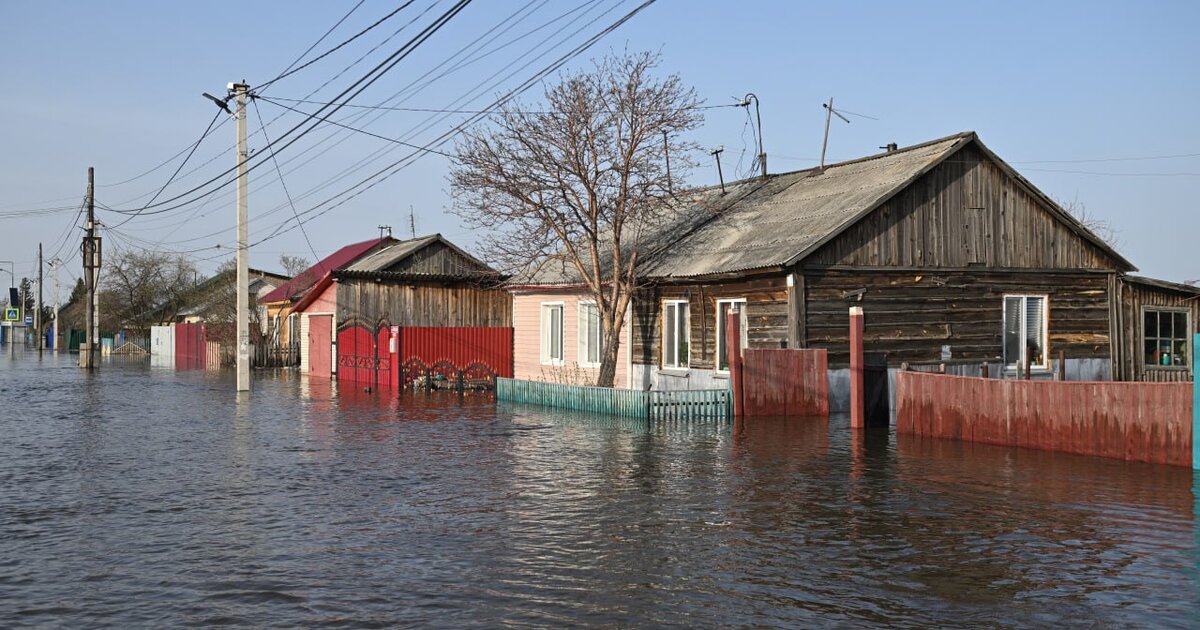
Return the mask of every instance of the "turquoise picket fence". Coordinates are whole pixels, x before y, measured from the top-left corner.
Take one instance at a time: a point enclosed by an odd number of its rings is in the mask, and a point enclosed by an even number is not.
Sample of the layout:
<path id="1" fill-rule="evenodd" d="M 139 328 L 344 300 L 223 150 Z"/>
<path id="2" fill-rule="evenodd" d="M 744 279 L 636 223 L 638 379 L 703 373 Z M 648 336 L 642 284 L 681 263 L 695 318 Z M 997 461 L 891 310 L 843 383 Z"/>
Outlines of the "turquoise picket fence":
<path id="1" fill-rule="evenodd" d="M 732 414 L 732 400 L 730 390 L 647 391 L 581 386 L 504 378 L 496 378 L 496 400 L 568 409 L 592 413 L 657 420 L 728 419 Z"/>

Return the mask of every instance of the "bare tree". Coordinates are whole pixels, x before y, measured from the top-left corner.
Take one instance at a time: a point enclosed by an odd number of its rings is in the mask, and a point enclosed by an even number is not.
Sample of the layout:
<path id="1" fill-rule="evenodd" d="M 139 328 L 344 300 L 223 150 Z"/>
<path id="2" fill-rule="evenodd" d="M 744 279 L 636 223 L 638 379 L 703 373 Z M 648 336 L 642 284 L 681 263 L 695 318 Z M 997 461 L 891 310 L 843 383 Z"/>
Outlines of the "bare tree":
<path id="1" fill-rule="evenodd" d="M 301 256 L 295 256 L 282 254 L 279 259 L 280 264 L 288 276 L 294 277 L 298 276 L 308 269 L 311 265 L 307 259 Z"/>
<path id="2" fill-rule="evenodd" d="M 101 310 L 108 325 L 116 327 L 126 327 L 138 330 L 146 330 L 152 325 L 171 320 L 182 303 L 183 298 L 194 285 L 197 275 L 194 265 L 184 257 L 154 252 L 141 253 L 126 251 L 113 256 L 106 264 L 100 297 Z"/>
<path id="3" fill-rule="evenodd" d="M 485 255 L 512 273 L 532 273 L 558 262 L 573 272 L 597 305 L 603 342 L 597 385 L 612 387 L 625 313 L 637 283 L 636 264 L 645 253 L 647 230 L 670 213 L 669 192 L 682 181 L 692 164 L 689 155 L 695 146 L 678 139 L 678 134 L 695 128 L 703 121 L 694 89 L 685 87 L 678 76 L 655 77 L 659 56 L 645 53 L 610 57 L 595 62 L 593 69 L 566 74 L 544 93 L 544 106 L 535 109 L 513 102 L 504 105 L 490 125 L 466 132 L 457 147 L 457 163 L 451 175 L 456 211 L 468 225 L 487 231 L 480 245 Z M 665 149 L 670 149 L 671 168 L 667 169 Z"/>
<path id="4" fill-rule="evenodd" d="M 1071 215 L 1086 228 L 1115 250 L 1120 247 L 1120 234 L 1118 229 L 1109 221 L 1101 219 L 1088 211 L 1084 203 L 1076 197 L 1070 201 L 1055 198 L 1056 203 Z"/>

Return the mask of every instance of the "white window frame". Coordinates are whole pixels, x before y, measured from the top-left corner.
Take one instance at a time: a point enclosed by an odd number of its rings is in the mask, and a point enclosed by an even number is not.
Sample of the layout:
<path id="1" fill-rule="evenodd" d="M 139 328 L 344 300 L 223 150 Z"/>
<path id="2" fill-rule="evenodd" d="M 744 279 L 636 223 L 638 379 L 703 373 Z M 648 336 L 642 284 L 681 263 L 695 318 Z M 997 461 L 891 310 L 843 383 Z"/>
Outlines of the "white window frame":
<path id="1" fill-rule="evenodd" d="M 1194 360 L 1193 335 L 1194 326 L 1190 309 L 1185 307 L 1163 306 L 1152 306 L 1144 305 L 1141 309 L 1139 326 L 1141 331 L 1138 353 L 1143 370 L 1159 370 L 1169 372 L 1173 371 L 1180 372 L 1190 371 Z M 1186 340 L 1188 357 L 1184 365 L 1164 365 L 1147 363 L 1145 356 L 1145 347 L 1147 336 L 1147 332 L 1145 328 L 1145 317 L 1147 312 L 1168 313 L 1174 314 L 1181 313 L 1185 315 L 1185 322 L 1186 330 L 1184 336 Z M 1161 339 L 1157 333 L 1150 336 L 1155 339 Z"/>
<path id="2" fill-rule="evenodd" d="M 1009 299 L 1021 299 L 1021 341 L 1028 339 L 1027 322 L 1026 316 L 1028 299 L 1033 298 L 1043 299 L 1042 326 L 1043 362 L 1039 364 L 1030 364 L 1029 369 L 1033 371 L 1047 372 L 1050 368 L 1049 323 L 1050 302 L 1048 294 L 1003 294 L 1002 301 L 1001 346 L 1005 370 L 1011 372 L 1019 372 L 1024 370 L 1027 347 L 1027 343 L 1022 343 L 1020 355 L 1015 362 L 1010 362 L 1005 341 L 1005 337 L 1007 329 L 1007 303 Z"/>
<path id="3" fill-rule="evenodd" d="M 714 354 L 714 366 L 717 373 L 728 374 L 729 368 L 721 368 L 720 356 L 724 345 L 725 327 L 720 324 L 720 311 L 722 304 L 737 305 L 740 318 L 741 340 L 741 349 L 748 348 L 748 321 L 746 317 L 746 298 L 716 299 L 716 308 L 714 312 L 714 319 L 716 331 L 716 350 Z"/>
<path id="4" fill-rule="evenodd" d="M 590 368 L 598 368 L 602 361 L 602 354 L 604 350 L 603 325 L 597 304 L 594 300 L 578 301 L 577 308 L 578 321 L 577 336 L 578 362 L 581 367 Z M 598 346 L 596 354 L 598 360 L 594 362 L 588 361 L 590 347 L 588 343 L 589 337 L 587 328 L 588 324 L 586 312 L 590 308 L 595 308 L 597 317 L 597 332 Z"/>
<path id="5" fill-rule="evenodd" d="M 685 299 L 662 300 L 661 323 L 662 327 L 661 344 L 661 368 L 669 370 L 687 370 L 690 366 L 691 341 L 690 336 L 690 301 Z M 674 334 L 678 327 L 679 310 L 680 304 L 688 308 L 688 316 L 689 324 L 685 330 L 687 350 L 688 354 L 686 364 L 680 366 L 679 337 L 675 337 L 675 356 L 669 359 L 666 355 L 667 341 L 667 334 Z M 667 307 L 675 304 L 675 321 L 668 327 L 666 319 Z"/>
<path id="6" fill-rule="evenodd" d="M 556 302 L 542 302 L 539 309 L 540 321 L 540 362 L 544 365 L 562 366 L 565 362 L 565 304 L 561 301 Z M 560 313 L 560 324 L 558 346 L 560 357 L 556 358 L 552 356 L 552 346 L 550 318 L 551 309 L 557 309 Z"/>

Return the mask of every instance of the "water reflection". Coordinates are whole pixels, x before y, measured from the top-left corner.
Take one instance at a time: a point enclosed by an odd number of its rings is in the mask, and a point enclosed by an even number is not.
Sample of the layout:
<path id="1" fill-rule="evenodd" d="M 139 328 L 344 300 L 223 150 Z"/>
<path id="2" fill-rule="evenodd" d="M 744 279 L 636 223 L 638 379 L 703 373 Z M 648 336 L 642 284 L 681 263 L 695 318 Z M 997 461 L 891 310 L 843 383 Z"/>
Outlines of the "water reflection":
<path id="1" fill-rule="evenodd" d="M 370 392 L 286 373 L 260 374 L 245 402 L 234 395 L 232 375 L 202 371 L 175 372 L 129 363 L 86 376 L 59 359 L 31 360 L 0 361 L 0 397 L 28 402 L 20 412 L 5 406 L 0 417 L 0 617 L 9 625 L 297 625 L 776 626 L 1189 626 L 1199 613 L 1196 477 L 1184 469 L 848 430 L 846 418 L 762 419 L 744 423 L 660 424 L 497 404 L 486 396 Z"/>

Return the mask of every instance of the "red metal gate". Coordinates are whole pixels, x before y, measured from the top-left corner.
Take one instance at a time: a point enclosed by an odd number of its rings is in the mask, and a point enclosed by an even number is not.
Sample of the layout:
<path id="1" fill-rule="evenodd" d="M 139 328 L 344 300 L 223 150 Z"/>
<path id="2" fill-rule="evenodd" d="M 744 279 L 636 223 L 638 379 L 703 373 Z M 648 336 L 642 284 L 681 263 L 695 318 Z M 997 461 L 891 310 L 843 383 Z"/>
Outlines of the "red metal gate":
<path id="1" fill-rule="evenodd" d="M 481 381 L 498 376 L 511 378 L 513 374 L 512 328 L 506 327 L 405 327 L 391 326 L 385 321 L 372 326 L 356 321 L 339 326 L 337 363 L 339 382 L 393 388 L 407 385 L 413 380 L 436 375 L 439 380 L 464 381 Z"/>
<path id="2" fill-rule="evenodd" d="M 360 322 L 352 322 L 339 327 L 337 349 L 338 381 L 366 385 L 374 387 L 393 385 L 392 368 L 394 364 L 392 336 L 393 327 L 384 321 L 370 328 Z"/>
<path id="3" fill-rule="evenodd" d="M 201 323 L 181 323 L 175 325 L 175 365 L 177 369 L 204 369 L 206 365 L 206 325 Z"/>

